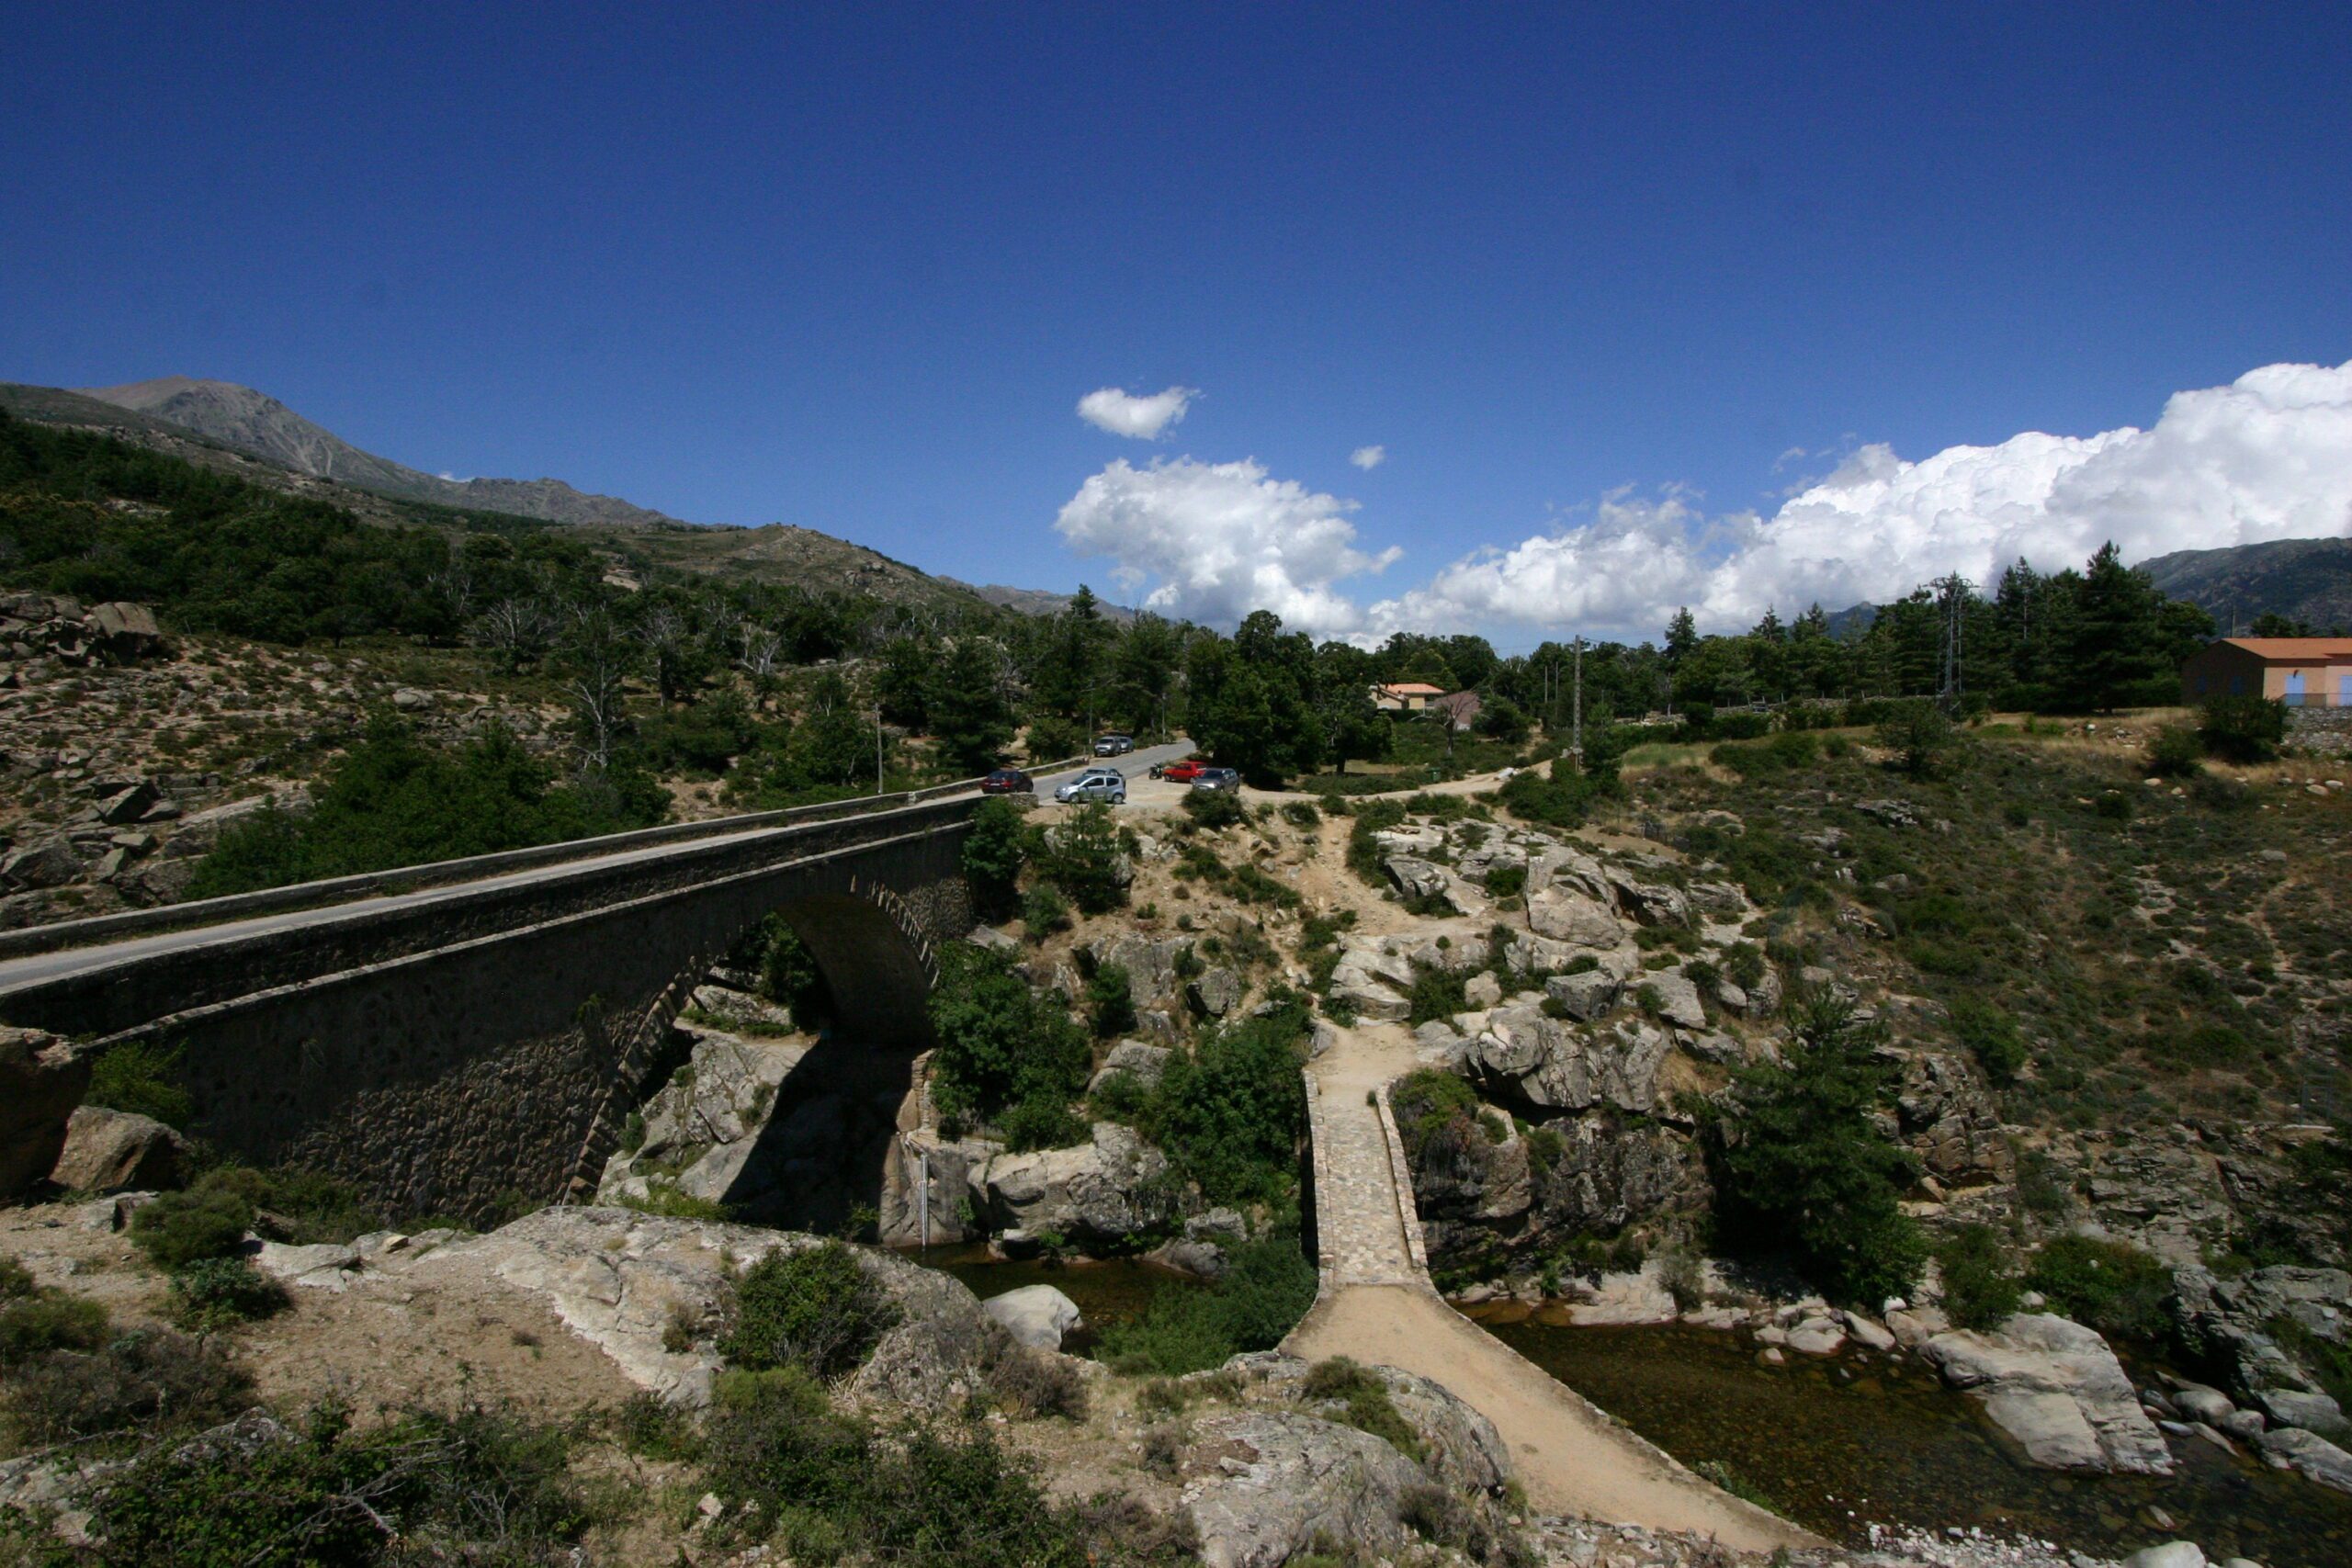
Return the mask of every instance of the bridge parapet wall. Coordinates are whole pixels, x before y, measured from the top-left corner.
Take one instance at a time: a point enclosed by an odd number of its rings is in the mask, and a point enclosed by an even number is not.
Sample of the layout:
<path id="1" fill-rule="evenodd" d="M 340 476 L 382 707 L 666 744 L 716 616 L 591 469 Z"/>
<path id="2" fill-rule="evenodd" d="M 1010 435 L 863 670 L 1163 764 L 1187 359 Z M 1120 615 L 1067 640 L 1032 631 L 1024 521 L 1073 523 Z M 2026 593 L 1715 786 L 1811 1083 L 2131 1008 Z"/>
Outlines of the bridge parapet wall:
<path id="1" fill-rule="evenodd" d="M 616 865 L 549 869 L 544 875 L 492 887 L 456 886 L 422 901 L 277 930 L 244 933 L 130 958 L 118 964 L 0 990 L 0 1018 L 13 1024 L 100 1041 L 141 1029 L 154 1020 L 481 937 L 537 925 L 674 889 L 700 886 L 762 867 L 855 849 L 876 840 L 940 829 L 961 829 L 978 802 L 968 795 L 837 821 L 777 828 L 710 843 L 689 843 Z M 935 937 L 957 934 L 968 927 L 968 906 L 938 910 L 935 893 L 918 916 Z"/>
<path id="2" fill-rule="evenodd" d="M 257 932 L 0 996 L 10 1019 L 106 1042 L 151 1037 L 178 1049 L 197 1134 L 256 1163 L 292 1163 L 347 1179 L 404 1215 L 490 1220 L 518 1195 L 541 1202 L 591 1191 L 627 1121 L 669 1067 L 670 1025 L 706 971 L 769 913 L 782 913 L 802 937 L 834 990 L 845 1039 L 863 1048 L 915 1052 L 930 1043 L 925 1004 L 935 974 L 934 945 L 968 931 L 972 913 L 959 863 L 971 802 L 953 801 L 720 845 L 694 845 L 649 862 L 549 877 L 550 885 L 451 892 L 423 905 L 331 922 L 335 931 Z"/>

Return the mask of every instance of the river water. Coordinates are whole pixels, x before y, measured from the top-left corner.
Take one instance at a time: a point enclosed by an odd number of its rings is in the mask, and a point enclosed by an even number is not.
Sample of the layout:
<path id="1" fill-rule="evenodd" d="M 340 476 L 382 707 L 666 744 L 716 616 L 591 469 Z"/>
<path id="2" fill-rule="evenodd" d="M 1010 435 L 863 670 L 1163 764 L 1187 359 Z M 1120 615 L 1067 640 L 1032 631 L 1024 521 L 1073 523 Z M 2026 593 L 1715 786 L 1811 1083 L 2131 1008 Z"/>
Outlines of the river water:
<path id="1" fill-rule="evenodd" d="M 2099 1557 L 2117 1558 L 2167 1539 L 2194 1539 L 2214 1561 L 2243 1555 L 2273 1568 L 2342 1568 L 2352 1563 L 2352 1498 L 2223 1452 L 2199 1438 L 2170 1439 L 2179 1470 L 2172 1478 L 2067 1477 L 2023 1463 L 1968 1400 L 1917 1360 L 1852 1352 L 1826 1359 L 1796 1356 L 1786 1368 L 1767 1368 L 1737 1335 L 1683 1327 L 1581 1328 L 1544 1324 L 1522 1306 L 1470 1308 L 1482 1327 L 1685 1463 L 1721 1463 L 1779 1512 L 1830 1538 L 1861 1546 L 1870 1522 L 1930 1529 L 1976 1526 L 2005 1535 L 2028 1535 Z M 1136 1260 L 1080 1263 L 994 1260 L 981 1246 L 929 1248 L 908 1256 L 959 1278 L 984 1299 L 1027 1284 L 1050 1283 L 1072 1298 L 1092 1329 L 1140 1314 L 1161 1290 L 1198 1288 L 1186 1276 Z M 1084 1354 L 1092 1338 L 1080 1335 L 1068 1348 Z M 2169 1529 L 2154 1522 L 2157 1508 L 2173 1520 Z"/>
<path id="2" fill-rule="evenodd" d="M 1972 1400 L 1945 1387 L 1935 1372 L 1912 1358 L 1792 1357 L 1787 1368 L 1765 1367 L 1736 1335 L 1673 1325 L 1624 1328 L 1551 1326 L 1510 1309 L 1472 1311 L 1488 1331 L 1686 1463 L 1721 1462 L 1787 1516 L 1826 1535 L 1858 1544 L 1870 1521 L 1932 1528 L 1977 1526 L 2007 1535 L 2029 1535 L 2100 1557 L 2118 1557 L 2168 1539 L 2194 1539 L 2214 1561 L 2243 1555 L 2274 1568 L 2340 1568 L 2352 1562 L 2352 1498 L 2222 1451 L 2200 1438 L 2169 1438 L 2178 1467 L 2173 1478 L 2066 1477 L 2017 1460 Z M 2155 1524 L 2150 1509 L 2171 1516 L 2170 1529 Z"/>

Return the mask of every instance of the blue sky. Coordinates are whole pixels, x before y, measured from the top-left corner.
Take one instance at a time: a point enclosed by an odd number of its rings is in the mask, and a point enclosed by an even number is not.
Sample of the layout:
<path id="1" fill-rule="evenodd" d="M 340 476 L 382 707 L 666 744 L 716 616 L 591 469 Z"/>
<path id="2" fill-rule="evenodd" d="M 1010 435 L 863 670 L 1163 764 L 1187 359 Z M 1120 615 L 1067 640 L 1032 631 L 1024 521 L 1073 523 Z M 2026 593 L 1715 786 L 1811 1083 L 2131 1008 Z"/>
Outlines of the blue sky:
<path id="1" fill-rule="evenodd" d="M 2342 528 L 2334 462 L 2352 411 L 2351 172 L 2341 91 L 2352 9 L 2332 6 L 1566 7 L 594 7 L 53 6 L 7 3 L 0 91 L 0 378 L 88 386 L 179 373 L 254 384 L 368 449 L 437 471 L 565 479 L 702 522 L 806 524 L 968 580 L 1097 588 L 1216 619 L 1261 600 L 1336 633 L 1451 621 L 1523 642 L 1552 629 L 1639 629 L 1662 604 L 1699 603 L 1714 620 L 2015 547 L 2056 553 L 2121 518 L 2142 549 Z M 1115 436 L 1076 417 L 1078 399 L 1102 387 L 1201 391 L 1156 442 Z M 2164 428 L 2170 397 L 2208 389 L 2222 400 L 2169 448 L 2027 453 L 2011 437 Z M 1781 526 L 1790 488 L 1827 479 L 1809 537 L 1844 540 L 1837 560 Z M 2172 516 L 2217 438 L 2252 467 Z M 1988 479 L 1911 468 L 1962 443 L 2006 454 Z M 1995 500 L 1948 527 L 1936 483 Z M 2319 459 L 2264 468 L 2283 430 Z M 2270 365 L 2320 367 L 2244 390 L 2231 384 Z M 2089 462 L 2106 511 L 2065 501 Z"/>

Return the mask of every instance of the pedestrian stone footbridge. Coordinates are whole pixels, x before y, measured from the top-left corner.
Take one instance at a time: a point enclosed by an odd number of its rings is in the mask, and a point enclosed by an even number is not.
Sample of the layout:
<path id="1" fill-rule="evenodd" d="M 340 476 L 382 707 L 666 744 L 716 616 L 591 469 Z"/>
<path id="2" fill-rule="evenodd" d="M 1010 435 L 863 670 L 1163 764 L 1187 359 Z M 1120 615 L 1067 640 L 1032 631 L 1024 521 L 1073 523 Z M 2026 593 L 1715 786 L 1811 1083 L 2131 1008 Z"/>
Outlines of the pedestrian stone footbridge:
<path id="1" fill-rule="evenodd" d="M 790 922 L 826 976 L 843 1039 L 912 1053 L 930 1043 L 924 1001 L 935 977 L 934 945 L 968 931 L 972 916 L 959 853 L 978 798 L 967 784 L 949 798 L 895 796 L 854 807 L 770 813 L 9 933 L 0 941 L 0 1022 L 51 1031 L 97 1048 L 143 1039 L 181 1052 L 179 1077 L 196 1102 L 191 1132 L 251 1160 L 292 1162 L 341 1176 L 410 1213 L 485 1217 L 514 1193 L 543 1201 L 590 1192 L 628 1115 L 658 1084 L 672 1022 L 708 968 L 772 912 Z"/>

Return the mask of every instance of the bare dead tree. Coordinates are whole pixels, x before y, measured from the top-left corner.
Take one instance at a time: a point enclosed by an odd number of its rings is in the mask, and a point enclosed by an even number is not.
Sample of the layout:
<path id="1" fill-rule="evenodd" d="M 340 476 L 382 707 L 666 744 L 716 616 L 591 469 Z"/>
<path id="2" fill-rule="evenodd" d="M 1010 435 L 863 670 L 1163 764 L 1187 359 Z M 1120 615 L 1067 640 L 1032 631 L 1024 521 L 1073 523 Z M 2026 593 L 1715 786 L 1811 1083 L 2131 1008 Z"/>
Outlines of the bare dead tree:
<path id="1" fill-rule="evenodd" d="M 607 610 L 592 604 L 576 607 L 561 653 L 566 671 L 563 689 L 574 705 L 580 734 L 579 746 L 584 762 L 599 771 L 608 766 L 625 722 L 625 686 L 637 663 L 637 646 L 617 628 Z"/>
<path id="2" fill-rule="evenodd" d="M 556 616 L 541 599 L 509 597 L 496 602 L 486 608 L 474 623 L 474 637 L 483 645 L 498 651 L 512 672 L 544 655 L 556 628 Z"/>

